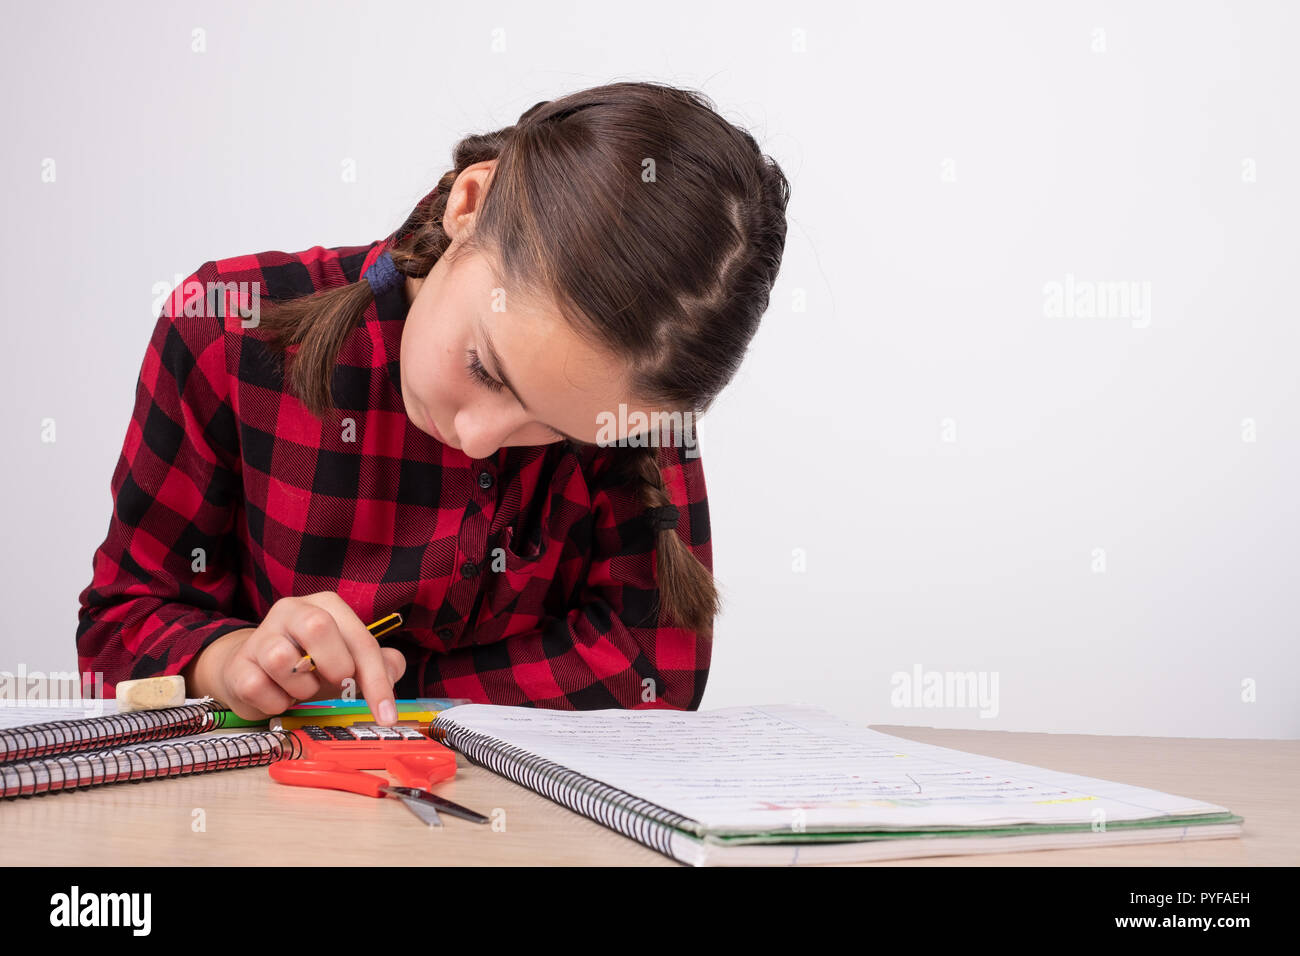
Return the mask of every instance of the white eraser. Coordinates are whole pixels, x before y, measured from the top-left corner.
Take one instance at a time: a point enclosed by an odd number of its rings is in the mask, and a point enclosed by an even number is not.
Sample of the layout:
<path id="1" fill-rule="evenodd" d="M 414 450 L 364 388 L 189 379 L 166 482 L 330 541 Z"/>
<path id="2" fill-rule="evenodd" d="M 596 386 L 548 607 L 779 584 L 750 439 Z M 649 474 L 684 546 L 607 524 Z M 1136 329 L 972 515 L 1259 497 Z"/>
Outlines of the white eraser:
<path id="1" fill-rule="evenodd" d="M 122 713 L 145 710 L 150 710 L 184 705 L 186 698 L 186 689 L 183 675 L 169 676 L 125 681 L 116 684 L 116 697 L 118 712 Z"/>

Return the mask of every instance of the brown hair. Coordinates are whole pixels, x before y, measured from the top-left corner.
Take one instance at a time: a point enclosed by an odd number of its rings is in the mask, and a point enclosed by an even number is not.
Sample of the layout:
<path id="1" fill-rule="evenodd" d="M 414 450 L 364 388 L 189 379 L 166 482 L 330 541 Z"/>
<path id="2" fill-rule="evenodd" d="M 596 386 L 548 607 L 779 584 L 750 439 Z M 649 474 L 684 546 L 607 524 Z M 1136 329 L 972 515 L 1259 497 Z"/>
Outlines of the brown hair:
<path id="1" fill-rule="evenodd" d="M 453 166 L 389 239 L 386 246 L 400 274 L 425 277 L 451 243 L 441 223 L 448 196 L 459 174 L 474 163 L 499 160 L 471 229 L 451 255 L 473 248 L 485 253 L 513 292 L 555 303 L 576 334 L 627 363 L 632 394 L 649 406 L 702 415 L 736 373 L 768 303 L 784 251 L 789 183 L 778 165 L 762 153 L 751 134 L 725 121 L 704 94 L 652 82 L 620 82 L 587 89 L 531 107 L 514 126 L 461 139 L 453 150 Z M 312 412 L 322 417 L 333 407 L 330 386 L 339 350 L 374 298 L 370 284 L 362 280 L 264 308 L 260 324 L 273 348 L 300 345 L 288 374 L 289 386 Z M 674 531 L 662 529 L 657 544 L 658 587 L 668 613 L 683 626 L 709 635 L 720 603 L 714 579 Z M 671 504 L 658 464 L 658 448 L 647 444 L 620 455 L 618 476 L 640 483 L 640 498 L 647 509 Z"/>

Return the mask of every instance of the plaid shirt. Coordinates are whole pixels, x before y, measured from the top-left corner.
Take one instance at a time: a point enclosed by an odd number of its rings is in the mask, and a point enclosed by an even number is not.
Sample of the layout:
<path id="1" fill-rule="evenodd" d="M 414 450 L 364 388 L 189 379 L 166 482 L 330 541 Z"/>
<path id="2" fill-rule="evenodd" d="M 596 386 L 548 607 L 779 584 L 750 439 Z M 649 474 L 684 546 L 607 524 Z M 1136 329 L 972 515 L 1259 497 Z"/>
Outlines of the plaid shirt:
<path id="1" fill-rule="evenodd" d="M 385 247 L 382 241 L 363 246 L 268 252 L 205 263 L 170 295 L 155 325 L 141 368 L 133 414 L 110 486 L 115 505 L 105 540 L 93 556 L 93 579 L 81 594 L 77 638 L 80 671 L 102 673 L 106 696 L 120 680 L 180 673 L 198 652 L 228 631 L 257 626 L 278 598 L 334 590 L 366 624 L 400 610 L 405 627 L 383 639 L 402 650 L 409 663 L 396 695 L 464 697 L 477 702 L 567 709 L 699 707 L 708 674 L 712 641 L 688 629 L 658 626 L 654 534 L 631 485 L 609 479 L 612 458 L 631 449 L 556 444 L 500 448 L 490 459 L 472 459 L 419 430 L 405 415 L 398 375 L 399 346 L 408 305 L 401 285 L 380 294 L 345 340 L 334 375 L 335 412 L 319 420 L 287 391 L 281 362 L 251 319 L 248 328 L 237 310 L 253 293 L 275 301 L 358 280 Z M 681 512 L 676 532 L 705 567 L 712 568 L 706 488 L 698 451 L 663 445 L 657 450 L 669 497 Z"/>

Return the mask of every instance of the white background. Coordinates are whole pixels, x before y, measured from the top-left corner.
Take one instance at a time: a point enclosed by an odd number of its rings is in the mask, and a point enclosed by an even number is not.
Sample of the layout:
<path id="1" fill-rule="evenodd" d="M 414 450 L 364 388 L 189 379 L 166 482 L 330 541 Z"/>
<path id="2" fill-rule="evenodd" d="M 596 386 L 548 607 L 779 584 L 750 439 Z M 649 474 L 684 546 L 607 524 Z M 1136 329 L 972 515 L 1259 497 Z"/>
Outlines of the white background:
<path id="1" fill-rule="evenodd" d="M 1299 203 L 1297 8 L 1282 3 L 923 3 L 575 4 L 48 2 L 7 6 L 3 33 L 0 255 L 5 289 L 3 632 L 0 669 L 75 669 L 76 604 L 111 516 L 110 479 L 122 445 L 159 292 L 208 260 L 269 250 L 366 243 L 385 237 L 449 166 L 451 146 L 464 134 L 507 126 L 536 101 L 612 80 L 651 79 L 701 89 L 783 166 L 792 183 L 787 252 L 771 306 L 742 372 L 699 425 L 723 605 L 704 708 L 795 699 L 861 722 L 1086 733 L 1275 738 L 1300 736 L 1298 449 L 1297 215 Z M 893 707 L 891 674 L 924 671 L 997 673 L 997 717 L 969 708 Z M 1150 283 L 1150 320 L 1046 316 L 1045 284 L 1075 281 Z M 193 29 L 205 30 L 207 52 L 191 52 Z M 42 162 L 53 158 L 57 182 L 41 182 Z M 47 418 L 57 424 L 55 443 L 40 440 Z"/>

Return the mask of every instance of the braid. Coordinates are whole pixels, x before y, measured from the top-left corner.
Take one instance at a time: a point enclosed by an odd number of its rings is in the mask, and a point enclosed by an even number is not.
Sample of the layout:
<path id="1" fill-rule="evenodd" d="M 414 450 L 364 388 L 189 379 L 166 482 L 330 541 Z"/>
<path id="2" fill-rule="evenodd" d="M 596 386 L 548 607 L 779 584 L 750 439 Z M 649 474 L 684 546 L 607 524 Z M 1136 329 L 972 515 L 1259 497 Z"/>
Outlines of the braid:
<path id="1" fill-rule="evenodd" d="M 712 574 L 691 552 L 676 529 L 662 526 L 657 532 L 656 558 L 659 589 L 663 610 L 681 626 L 711 637 L 714 619 L 720 610 L 720 598 Z M 664 483 L 658 460 L 658 447 L 652 445 L 631 448 L 626 451 L 624 468 L 639 486 L 640 500 L 646 510 L 672 508 L 673 504 Z"/>

